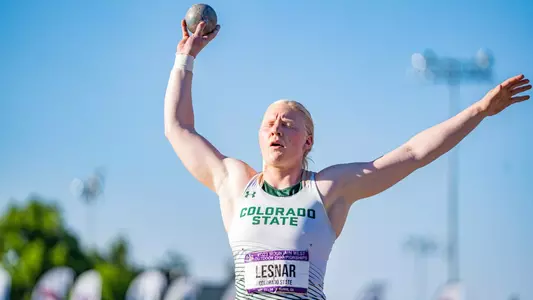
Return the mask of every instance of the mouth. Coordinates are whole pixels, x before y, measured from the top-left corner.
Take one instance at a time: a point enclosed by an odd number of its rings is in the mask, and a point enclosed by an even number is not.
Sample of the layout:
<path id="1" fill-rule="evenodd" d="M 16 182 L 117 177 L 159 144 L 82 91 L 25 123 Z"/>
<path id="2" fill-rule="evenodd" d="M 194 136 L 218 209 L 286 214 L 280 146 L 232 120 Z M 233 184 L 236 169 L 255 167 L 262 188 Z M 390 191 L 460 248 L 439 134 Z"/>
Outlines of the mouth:
<path id="1" fill-rule="evenodd" d="M 270 144 L 270 148 L 271 147 L 278 149 L 281 148 L 285 148 L 281 143 L 277 142 L 271 142 Z"/>

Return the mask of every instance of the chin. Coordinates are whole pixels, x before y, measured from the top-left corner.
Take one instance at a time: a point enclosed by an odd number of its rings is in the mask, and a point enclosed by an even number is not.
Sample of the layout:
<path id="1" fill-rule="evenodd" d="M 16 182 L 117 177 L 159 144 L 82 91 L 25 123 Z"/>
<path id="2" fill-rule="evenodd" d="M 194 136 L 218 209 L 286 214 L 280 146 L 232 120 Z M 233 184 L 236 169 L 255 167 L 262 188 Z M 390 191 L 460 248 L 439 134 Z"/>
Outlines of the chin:
<path id="1" fill-rule="evenodd" d="M 276 167 L 289 167 L 293 165 L 295 160 L 297 160 L 297 158 L 290 158 L 286 156 L 281 154 L 276 154 L 278 155 L 270 155 L 270 157 L 269 158 L 265 160 L 265 164 L 268 165 Z"/>
<path id="2" fill-rule="evenodd" d="M 264 158 L 264 163 L 268 165 L 272 165 L 276 166 L 282 164 L 285 160 L 283 156 L 284 155 L 274 154 L 269 154 L 268 156 Z"/>

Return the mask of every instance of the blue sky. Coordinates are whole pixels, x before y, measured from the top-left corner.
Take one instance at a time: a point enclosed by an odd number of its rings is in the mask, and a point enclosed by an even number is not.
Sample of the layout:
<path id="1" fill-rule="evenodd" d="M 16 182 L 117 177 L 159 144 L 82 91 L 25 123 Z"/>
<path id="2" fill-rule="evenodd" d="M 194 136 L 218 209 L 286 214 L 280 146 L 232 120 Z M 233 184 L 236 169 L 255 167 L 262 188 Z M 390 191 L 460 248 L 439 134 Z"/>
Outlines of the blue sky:
<path id="1" fill-rule="evenodd" d="M 163 135 L 163 98 L 176 46 L 180 37 L 180 20 L 193 1 L 93 1 L 86 3 L 67 1 L 1 1 L 0 6 L 1 67 L 0 82 L 0 209 L 12 201 L 24 201 L 32 192 L 57 201 L 63 206 L 68 224 L 87 239 L 86 208 L 68 191 L 71 179 L 89 175 L 96 166 L 107 168 L 106 191 L 96 208 L 95 242 L 102 248 L 118 233 L 126 234 L 132 243 L 135 261 L 146 264 L 157 262 L 168 248 L 185 254 L 196 277 L 215 281 L 224 277 L 231 253 L 223 228 L 216 196 L 193 179 L 179 161 Z M 494 84 L 462 85 L 460 102 L 462 109 L 480 98 L 496 83 L 520 72 L 533 77 L 531 2 L 525 1 L 377 1 L 369 2 L 247 1 L 214 0 L 209 2 L 217 11 L 222 28 L 218 37 L 200 54 L 195 65 L 193 92 L 197 129 L 224 153 L 244 160 L 256 168 L 262 167 L 256 132 L 266 106 L 279 98 L 291 98 L 306 104 L 315 119 L 316 134 L 311 167 L 314 171 L 335 163 L 369 160 L 393 149 L 418 132 L 448 118 L 448 93 L 446 87 L 419 83 L 408 75 L 411 55 L 430 47 L 440 55 L 470 58 L 482 47 L 491 49 L 496 58 Z M 460 145 L 460 213 L 461 273 L 470 299 L 503 299 L 516 292 L 523 299 L 533 298 L 533 218 L 532 102 L 514 106 L 497 116 L 486 120 Z M 330 299 L 350 299 L 371 280 L 387 280 L 389 299 L 414 298 L 413 256 L 401 248 L 408 235 L 424 233 L 443 243 L 446 238 L 446 158 L 441 158 L 384 193 L 354 205 L 342 235 L 333 248 L 326 279 L 326 291 Z M 445 281 L 446 269 L 442 254 L 428 258 L 428 297 Z"/>

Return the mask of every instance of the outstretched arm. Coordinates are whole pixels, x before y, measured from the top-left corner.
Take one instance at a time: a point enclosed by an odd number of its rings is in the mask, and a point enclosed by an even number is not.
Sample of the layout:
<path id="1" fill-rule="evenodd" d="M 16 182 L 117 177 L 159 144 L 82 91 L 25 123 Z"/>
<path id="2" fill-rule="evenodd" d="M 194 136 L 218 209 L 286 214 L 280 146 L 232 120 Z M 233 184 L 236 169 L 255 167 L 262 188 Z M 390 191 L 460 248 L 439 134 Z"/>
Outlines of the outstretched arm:
<path id="1" fill-rule="evenodd" d="M 165 135 L 171 144 L 176 153 L 186 168 L 195 178 L 214 192 L 218 193 L 223 183 L 228 177 L 230 173 L 235 174 L 239 177 L 245 177 L 252 170 L 247 165 L 237 160 L 228 158 L 222 154 L 206 139 L 196 131 L 195 127 L 192 100 L 192 82 L 193 74 L 190 68 L 192 62 L 203 47 L 217 35 L 219 27 L 212 33 L 206 36 L 199 36 L 206 24 L 201 22 L 198 29 L 190 37 L 184 20 L 182 23 L 183 37 L 178 46 L 176 62 L 171 72 L 166 91 L 164 103 L 164 119 Z"/>
<path id="2" fill-rule="evenodd" d="M 375 195 L 387 189 L 400 181 L 416 170 L 432 162 L 453 148 L 475 128 L 479 125 L 484 118 L 497 114 L 510 105 L 519 102 L 529 99 L 529 96 L 515 96 L 530 89 L 529 80 L 525 79 L 523 75 L 519 75 L 507 80 L 492 90 L 482 99 L 453 117 L 441 123 L 419 133 L 398 148 L 371 162 L 341 164 L 332 166 L 321 171 L 318 176 L 324 195 L 331 197 L 344 199 L 350 204 L 357 200 Z"/>

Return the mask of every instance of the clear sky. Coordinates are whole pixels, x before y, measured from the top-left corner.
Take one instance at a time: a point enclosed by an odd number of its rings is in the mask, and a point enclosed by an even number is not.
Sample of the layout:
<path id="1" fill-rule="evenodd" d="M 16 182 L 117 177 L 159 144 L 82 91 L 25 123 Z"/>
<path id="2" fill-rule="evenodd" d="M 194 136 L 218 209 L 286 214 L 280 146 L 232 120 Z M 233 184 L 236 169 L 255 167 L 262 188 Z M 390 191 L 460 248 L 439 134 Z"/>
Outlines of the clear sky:
<path id="1" fill-rule="evenodd" d="M 163 98 L 180 32 L 180 20 L 194 1 L 98 1 L 0 1 L 0 209 L 12 201 L 24 201 L 32 192 L 57 201 L 63 206 L 68 224 L 88 241 L 86 209 L 68 190 L 72 178 L 88 176 L 96 166 L 107 168 L 106 190 L 96 209 L 95 242 L 102 248 L 118 233 L 126 234 L 132 243 L 135 261 L 145 264 L 157 262 L 168 248 L 183 253 L 190 261 L 194 275 L 214 282 L 224 277 L 231 252 L 223 228 L 216 196 L 193 179 L 177 158 L 163 133 Z M 479 48 L 490 48 L 496 57 L 494 83 L 461 86 L 460 106 L 464 108 L 480 98 L 498 82 L 518 73 L 533 77 L 532 3 L 528 1 L 321 1 L 252 1 L 214 0 L 209 2 L 217 11 L 222 28 L 218 37 L 200 54 L 195 65 L 193 92 L 197 129 L 224 153 L 244 160 L 256 168 L 262 167 L 256 132 L 266 106 L 279 98 L 291 98 L 306 104 L 315 119 L 316 134 L 311 167 L 314 171 L 335 163 L 370 160 L 400 145 L 418 132 L 449 117 L 447 87 L 419 83 L 408 75 L 412 54 L 431 47 L 438 55 L 471 58 Z M 525 299 L 533 299 L 533 157 L 533 101 L 514 106 L 483 123 L 460 145 L 460 229 L 461 273 L 470 299 L 505 299 L 513 292 Z M 401 248 L 408 235 L 429 235 L 440 243 L 446 241 L 446 157 L 441 158 L 380 195 L 353 205 L 344 232 L 333 248 L 326 277 L 326 291 L 330 299 L 350 299 L 372 280 L 387 280 L 389 299 L 414 299 L 413 255 Z M 446 280 L 445 260 L 437 254 L 428 259 L 428 297 Z"/>

